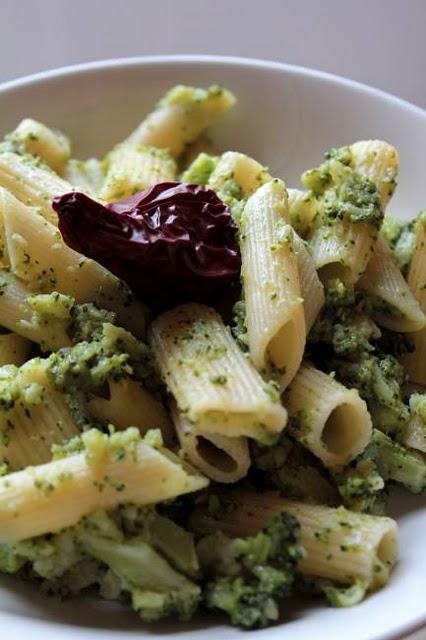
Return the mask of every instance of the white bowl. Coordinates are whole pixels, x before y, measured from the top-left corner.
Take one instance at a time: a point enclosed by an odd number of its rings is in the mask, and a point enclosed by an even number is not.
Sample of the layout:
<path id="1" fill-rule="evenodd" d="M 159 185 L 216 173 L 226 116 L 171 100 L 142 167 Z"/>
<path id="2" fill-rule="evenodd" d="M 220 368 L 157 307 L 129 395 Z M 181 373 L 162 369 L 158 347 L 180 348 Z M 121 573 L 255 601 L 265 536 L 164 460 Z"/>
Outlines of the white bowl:
<path id="1" fill-rule="evenodd" d="M 301 171 L 320 162 L 324 150 L 359 139 L 383 138 L 397 146 L 401 157 L 400 185 L 392 202 L 392 213 L 403 216 L 414 216 L 426 203 L 425 159 L 426 155 L 426 112 L 397 98 L 359 84 L 323 73 L 282 64 L 235 58 L 200 56 L 169 56 L 109 61 L 76 66 L 36 75 L 0 85 L 0 134 L 10 131 L 23 116 L 35 117 L 68 133 L 75 144 L 74 155 L 81 157 L 103 153 L 120 140 L 138 123 L 166 88 L 177 83 L 200 85 L 220 83 L 232 90 L 239 99 L 236 108 L 212 133 L 218 147 L 248 152 L 271 168 L 272 174 L 283 177 L 289 186 L 297 186 Z M 302 609 L 289 606 L 282 625 L 250 633 L 250 637 L 271 640 L 380 640 L 401 637 L 410 630 L 426 625 L 426 510 L 419 499 L 403 494 L 394 506 L 401 530 L 401 560 L 388 586 L 352 609 L 338 610 L 316 604 Z M 174 637 L 196 640 L 211 640 L 220 636 L 227 640 L 240 637 L 245 633 L 209 619 L 196 621 L 193 625 L 170 624 L 154 627 L 143 625 L 136 615 L 97 601 L 76 599 L 63 603 L 42 597 L 33 586 L 23 585 L 13 579 L 0 578 L 0 618 L 1 638 L 30 636 L 32 640 L 106 639 L 111 640 L 160 636 L 164 639 Z"/>

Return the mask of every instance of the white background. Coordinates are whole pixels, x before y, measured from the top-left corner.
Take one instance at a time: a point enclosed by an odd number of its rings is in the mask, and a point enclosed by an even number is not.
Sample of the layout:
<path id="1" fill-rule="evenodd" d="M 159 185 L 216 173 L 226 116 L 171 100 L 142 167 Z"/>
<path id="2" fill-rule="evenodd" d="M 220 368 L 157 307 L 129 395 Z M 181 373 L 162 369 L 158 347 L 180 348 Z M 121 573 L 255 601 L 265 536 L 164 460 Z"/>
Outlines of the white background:
<path id="1" fill-rule="evenodd" d="M 41 70 L 88 60 L 136 55 L 168 53 L 217 53 L 273 59 L 316 68 L 346 76 L 384 89 L 426 108 L 426 0 L 0 0 L 0 81 Z"/>

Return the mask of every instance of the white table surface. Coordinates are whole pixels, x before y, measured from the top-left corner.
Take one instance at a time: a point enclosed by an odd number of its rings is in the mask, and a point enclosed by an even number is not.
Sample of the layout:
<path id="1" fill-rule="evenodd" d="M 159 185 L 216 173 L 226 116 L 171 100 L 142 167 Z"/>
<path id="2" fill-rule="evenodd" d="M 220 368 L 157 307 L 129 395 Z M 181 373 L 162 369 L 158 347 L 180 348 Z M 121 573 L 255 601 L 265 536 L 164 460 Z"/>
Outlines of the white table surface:
<path id="1" fill-rule="evenodd" d="M 179 53 L 225 54 L 276 60 L 316 68 L 348 77 L 381 88 L 426 108 L 426 0 L 358 0 L 352 3 L 341 0 L 0 0 L 0 22 L 2 29 L 0 44 L 0 82 L 46 69 L 91 60 L 141 55 Z M 422 631 L 408 640 L 426 640 L 426 631 Z"/>
<path id="2" fill-rule="evenodd" d="M 352 78 L 394 93 L 426 108 L 426 0 L 276 0 L 0 0 L 0 23 L 2 27 L 0 43 L 0 81 L 49 68 L 96 59 L 148 54 L 181 53 L 231 54 L 278 60 L 320 69 Z"/>

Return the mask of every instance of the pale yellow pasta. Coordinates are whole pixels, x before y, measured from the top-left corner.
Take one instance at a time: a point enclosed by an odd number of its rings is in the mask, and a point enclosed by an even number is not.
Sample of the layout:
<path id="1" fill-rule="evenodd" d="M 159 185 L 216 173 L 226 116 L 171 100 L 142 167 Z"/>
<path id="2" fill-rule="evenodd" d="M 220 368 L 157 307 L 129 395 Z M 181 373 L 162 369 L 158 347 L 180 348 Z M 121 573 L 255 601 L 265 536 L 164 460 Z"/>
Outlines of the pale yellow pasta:
<path id="1" fill-rule="evenodd" d="M 299 237 L 297 233 L 293 233 L 293 245 L 295 254 L 297 259 L 297 263 L 301 295 L 303 299 L 306 333 L 308 334 L 325 302 L 324 288 L 316 270 L 315 264 L 304 240 Z"/>
<path id="2" fill-rule="evenodd" d="M 350 146 L 352 168 L 363 175 L 367 176 L 374 182 L 379 193 L 382 207 L 384 211 L 396 187 L 399 169 L 399 156 L 396 148 L 384 141 L 378 140 L 366 140 L 356 142 Z"/>
<path id="3" fill-rule="evenodd" d="M 258 188 L 272 179 L 266 168 L 249 156 L 242 153 L 229 151 L 222 154 L 219 159 L 216 166 L 209 179 L 209 186 L 214 190 L 220 194 L 230 181 L 237 184 L 241 189 L 243 197 L 247 197 L 253 194 Z"/>
<path id="4" fill-rule="evenodd" d="M 271 519 L 281 513 L 286 512 L 296 517 L 301 527 L 300 541 L 307 554 L 299 563 L 300 570 L 306 575 L 330 579 L 343 584 L 351 584 L 358 580 L 362 581 L 370 591 L 381 587 L 388 582 L 392 570 L 398 559 L 398 530 L 396 522 L 391 518 L 351 512 L 342 507 L 336 508 L 320 505 L 313 505 L 282 498 L 277 494 L 272 492 L 259 494 L 248 493 L 233 493 L 223 498 L 225 507 L 217 520 L 206 512 L 194 512 L 190 522 L 192 528 L 199 533 L 209 533 L 219 530 L 230 536 L 242 536 L 253 535 L 266 526 Z M 227 503 L 233 507 L 226 509 Z"/>
<path id="5" fill-rule="evenodd" d="M 305 346 L 306 334 L 303 301 L 300 284 L 298 265 L 292 228 L 287 222 L 288 215 L 286 190 L 283 182 L 275 179 L 260 187 L 249 199 L 244 207 L 240 225 L 240 237 L 242 264 L 242 276 L 246 313 L 246 320 L 250 357 L 257 370 L 270 374 L 275 373 L 281 390 L 286 387 L 296 373 L 302 359 Z"/>
<path id="6" fill-rule="evenodd" d="M 70 144 L 69 140 L 62 132 L 52 129 L 41 123 L 30 118 L 25 118 L 10 135 L 11 139 L 15 142 L 22 145 L 24 150 L 28 153 L 38 157 L 52 169 L 59 174 L 63 171 L 64 167 L 70 156 Z"/>
<path id="7" fill-rule="evenodd" d="M 0 542 L 10 542 L 56 531 L 75 524 L 84 516 L 101 509 L 112 509 L 122 504 L 151 505 L 190 492 L 204 488 L 208 483 L 207 479 L 196 473 L 168 451 L 155 449 L 143 442 L 135 442 L 130 455 L 117 455 L 117 449 L 107 446 L 103 452 L 92 459 L 90 450 L 41 465 L 24 469 L 0 478 Z M 94 432 L 98 440 L 103 436 L 98 432 Z M 89 431 L 84 437 L 94 433 Z"/>
<path id="8" fill-rule="evenodd" d="M 426 324 L 426 317 L 404 278 L 397 263 L 396 259 L 389 247 L 383 235 L 379 234 L 373 255 L 371 257 L 364 275 L 359 281 L 357 286 L 372 296 L 377 308 L 372 314 L 377 323 L 398 332 L 411 332 L 421 330 Z"/>
<path id="9" fill-rule="evenodd" d="M 301 237 L 305 238 L 311 229 L 319 209 L 317 201 L 310 192 L 292 188 L 287 188 L 288 198 L 288 209 L 290 221 L 295 230 Z"/>
<path id="10" fill-rule="evenodd" d="M 108 389 L 108 397 L 95 397 L 88 402 L 87 407 L 94 418 L 105 423 L 111 423 L 120 430 L 130 426 L 136 426 L 143 435 L 151 428 L 157 428 L 161 430 L 165 441 L 170 441 L 173 431 L 172 422 L 164 406 L 136 381 L 128 377 L 117 381 L 111 380 L 107 381 Z"/>
<path id="11" fill-rule="evenodd" d="M 103 184 L 105 176 L 104 168 L 104 164 L 96 158 L 91 158 L 85 161 L 74 159 L 70 159 L 67 163 L 64 170 L 63 177 L 76 189 L 96 197 L 98 196 Z"/>
<path id="12" fill-rule="evenodd" d="M 184 454 L 193 465 L 205 475 L 216 482 L 227 483 L 233 483 L 245 477 L 250 465 L 250 458 L 247 437 L 228 437 L 224 435 L 205 432 L 201 433 L 194 429 L 194 425 L 181 413 L 174 411 L 173 416 L 177 434 L 181 448 Z"/>
<path id="13" fill-rule="evenodd" d="M 64 243 L 58 230 L 55 226 L 38 214 L 34 208 L 29 208 L 4 189 L 0 189 L 0 216 L 3 220 L 6 250 L 13 273 L 26 283 L 29 289 L 36 292 L 49 292 L 54 291 L 73 296 L 77 303 L 88 302 L 96 302 L 100 307 L 116 311 L 118 318 L 118 322 L 139 336 L 144 334 L 144 306 L 132 298 L 126 285 L 98 263 L 85 257 L 73 250 Z"/>
<path id="14" fill-rule="evenodd" d="M 32 348 L 32 344 L 29 340 L 14 332 L 0 333 L 0 366 L 7 364 L 11 364 L 19 366 L 27 360 Z"/>
<path id="15" fill-rule="evenodd" d="M 136 146 L 125 143 L 117 146 L 108 156 L 108 169 L 99 196 L 103 199 L 109 201 L 127 197 L 154 185 L 158 183 L 175 181 L 176 177 L 176 164 L 174 160 L 166 150 L 153 147 L 142 146 Z"/>
<path id="16" fill-rule="evenodd" d="M 43 350 L 55 350 L 66 346 L 70 346 L 71 342 L 65 330 L 64 324 L 59 322 L 49 326 L 49 331 L 46 331 L 46 327 L 39 323 L 29 302 L 29 298 L 32 293 L 24 283 L 11 273 L 6 271 L 0 271 L 0 325 L 21 336 L 39 344 Z"/>
<path id="17" fill-rule="evenodd" d="M 225 435 L 231 437 L 247 436 L 262 440 L 268 440 L 280 432 L 286 424 L 287 415 L 277 396 L 273 398 L 261 377 L 240 350 L 221 318 L 213 309 L 199 304 L 186 304 L 160 315 L 151 325 L 149 339 L 160 372 L 180 411 L 194 424 L 194 430 L 201 433 Z"/>
<path id="18" fill-rule="evenodd" d="M 426 223 L 424 215 L 420 215 L 415 226 L 416 235 L 415 248 L 407 278 L 408 285 L 420 306 L 423 313 L 426 314 L 426 238 L 425 224 Z M 426 329 L 425 327 L 409 336 L 414 350 L 402 356 L 402 362 L 409 376 L 412 381 L 426 386 Z"/>
<path id="19" fill-rule="evenodd" d="M 310 364 L 304 361 L 286 393 L 284 402 L 290 414 L 289 427 L 293 436 L 323 462 L 324 466 L 331 467 L 345 465 L 362 452 L 369 442 L 372 432 L 372 422 L 366 404 L 355 389 L 349 389 L 337 382 L 330 376 L 315 368 Z"/>
<path id="20" fill-rule="evenodd" d="M 21 367 L 17 376 L 17 383 L 22 390 L 19 398 L 11 409 L 0 411 L 0 430 L 2 437 L 1 458 L 8 463 L 9 470 L 13 471 L 31 465 L 43 464 L 51 459 L 51 447 L 81 433 L 73 418 L 62 394 L 55 390 L 48 376 L 45 361 L 36 359 Z"/>
<path id="21" fill-rule="evenodd" d="M 344 220 L 328 225 L 317 226 L 309 237 L 309 248 L 320 278 L 325 284 L 329 279 L 339 278 L 347 284 L 355 283 L 363 274 L 371 257 L 377 237 L 377 231 L 374 225 L 359 222 L 355 223 L 348 220 Z"/>
<path id="22" fill-rule="evenodd" d="M 178 157 L 202 132 L 213 124 L 235 104 L 235 97 L 223 87 L 213 86 L 207 89 L 196 88 L 182 85 L 178 85 L 168 91 L 160 101 L 154 111 L 149 114 L 130 136 L 126 141 L 136 146 L 141 144 L 168 149 L 173 157 Z"/>
<path id="23" fill-rule="evenodd" d="M 26 205 L 37 207 L 39 214 L 53 225 L 57 225 L 57 215 L 51 206 L 52 198 L 74 190 L 73 186 L 48 169 L 37 165 L 37 163 L 12 152 L 1 152 L 0 157 L 0 186 L 8 190 L 17 198 Z"/>

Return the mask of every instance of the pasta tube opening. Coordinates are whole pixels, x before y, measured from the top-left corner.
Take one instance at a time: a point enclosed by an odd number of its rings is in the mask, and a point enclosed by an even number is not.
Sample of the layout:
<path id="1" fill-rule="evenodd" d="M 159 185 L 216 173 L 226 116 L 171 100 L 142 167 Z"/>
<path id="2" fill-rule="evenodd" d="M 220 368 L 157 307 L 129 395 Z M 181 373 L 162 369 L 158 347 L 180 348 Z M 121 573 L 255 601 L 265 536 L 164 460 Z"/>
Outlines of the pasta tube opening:
<path id="1" fill-rule="evenodd" d="M 344 402 L 332 410 L 324 425 L 321 435 L 321 440 L 325 448 L 334 455 L 339 456 L 342 451 L 349 451 L 359 446 L 359 440 L 364 441 L 364 426 L 363 415 L 360 420 L 358 408 L 348 403 Z"/>

